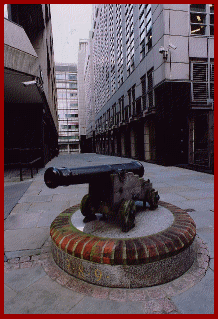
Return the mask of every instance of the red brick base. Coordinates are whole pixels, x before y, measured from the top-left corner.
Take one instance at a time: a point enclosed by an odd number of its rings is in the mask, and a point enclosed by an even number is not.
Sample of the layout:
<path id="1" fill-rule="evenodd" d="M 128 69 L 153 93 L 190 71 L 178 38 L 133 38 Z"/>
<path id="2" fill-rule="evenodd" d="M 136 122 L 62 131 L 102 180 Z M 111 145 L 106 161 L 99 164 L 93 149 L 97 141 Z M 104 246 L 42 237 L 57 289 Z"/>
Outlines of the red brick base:
<path id="1" fill-rule="evenodd" d="M 133 265 L 149 263 L 171 257 L 179 253 L 191 245 L 194 240 L 196 233 L 196 226 L 193 220 L 188 214 L 187 212 L 171 204 L 165 202 L 159 201 L 159 205 L 162 206 L 171 211 L 174 216 L 174 221 L 172 225 L 163 231 L 149 236 L 129 239 L 127 238 L 123 239 L 98 237 L 90 234 L 83 233 L 73 226 L 71 222 L 71 215 L 80 207 L 77 205 L 65 210 L 52 222 L 50 229 L 50 233 L 53 243 L 60 249 L 66 253 L 74 257 L 93 262 L 102 264 L 119 265 Z"/>

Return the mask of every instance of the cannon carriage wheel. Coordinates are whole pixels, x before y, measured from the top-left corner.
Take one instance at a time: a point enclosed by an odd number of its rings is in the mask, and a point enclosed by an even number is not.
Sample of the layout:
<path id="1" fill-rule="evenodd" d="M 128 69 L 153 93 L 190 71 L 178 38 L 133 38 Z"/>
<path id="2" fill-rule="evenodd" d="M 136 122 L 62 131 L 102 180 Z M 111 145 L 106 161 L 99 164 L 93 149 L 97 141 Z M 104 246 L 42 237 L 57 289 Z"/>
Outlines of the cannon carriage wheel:
<path id="1" fill-rule="evenodd" d="M 147 200 L 150 206 L 150 209 L 153 210 L 157 208 L 158 206 L 158 201 L 160 197 L 159 198 L 158 192 L 153 189 L 150 190 L 152 191 L 150 191 L 148 196 L 148 200 Z"/>
<path id="2" fill-rule="evenodd" d="M 120 206 L 118 213 L 118 217 L 120 221 L 122 229 L 123 232 L 127 232 L 135 226 L 134 222 L 135 220 L 136 209 L 135 202 L 132 200 L 123 200 Z"/>
<path id="3" fill-rule="evenodd" d="M 80 209 L 83 216 L 85 216 L 85 218 L 83 220 L 84 223 L 91 221 L 96 219 L 94 205 L 93 207 L 93 202 L 91 196 L 88 194 L 83 197 L 80 205 Z"/>

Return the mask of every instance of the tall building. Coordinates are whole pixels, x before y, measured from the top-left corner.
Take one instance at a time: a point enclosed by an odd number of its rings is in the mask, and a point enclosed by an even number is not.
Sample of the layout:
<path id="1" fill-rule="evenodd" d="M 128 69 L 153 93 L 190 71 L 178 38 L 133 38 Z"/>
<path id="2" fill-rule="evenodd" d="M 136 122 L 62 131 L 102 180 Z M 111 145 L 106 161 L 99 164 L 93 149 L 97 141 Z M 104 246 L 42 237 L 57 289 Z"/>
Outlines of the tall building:
<path id="1" fill-rule="evenodd" d="M 187 164 L 213 170 L 213 161 L 214 93 L 214 4 L 93 4 L 92 50 L 93 56 L 94 87 L 93 89 L 95 125 L 88 137 L 87 144 L 95 145 L 97 153 L 125 156 L 166 165 Z M 88 121 L 87 131 L 91 130 L 91 121 Z M 88 141 L 94 137 L 95 141 Z"/>
<path id="2" fill-rule="evenodd" d="M 78 109 L 77 82 L 77 65 L 74 63 L 56 63 L 55 67 L 56 73 L 57 98 L 58 102 L 58 112 L 59 134 L 58 141 L 59 147 L 59 151 L 64 152 L 79 152 L 79 132 Z"/>
<path id="3" fill-rule="evenodd" d="M 53 41 L 50 8 L 50 4 L 12 4 L 4 6 L 7 15 L 4 21 L 4 129 L 5 133 L 4 140 L 4 146 L 5 164 L 31 161 L 37 158 L 41 157 L 41 165 L 44 165 L 58 153 L 58 129 L 56 88 L 54 68 L 54 62 Z"/>
<path id="4" fill-rule="evenodd" d="M 85 91 L 84 72 L 84 68 L 86 55 L 88 56 L 87 51 L 88 44 L 88 40 L 82 38 L 79 42 L 78 61 L 78 96 L 79 116 L 79 132 L 80 146 L 80 150 L 82 153 L 87 152 L 87 146 L 85 142 L 86 140 L 86 122 L 87 116 L 86 112 Z"/>

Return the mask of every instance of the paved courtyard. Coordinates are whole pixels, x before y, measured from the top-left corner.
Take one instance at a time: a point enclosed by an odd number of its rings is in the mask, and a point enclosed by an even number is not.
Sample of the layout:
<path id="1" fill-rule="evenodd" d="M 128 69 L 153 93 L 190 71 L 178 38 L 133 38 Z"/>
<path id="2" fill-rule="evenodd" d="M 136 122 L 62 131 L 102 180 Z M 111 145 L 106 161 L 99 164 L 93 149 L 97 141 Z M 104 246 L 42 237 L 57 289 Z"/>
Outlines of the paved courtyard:
<path id="1" fill-rule="evenodd" d="M 5 297 L 4 301 L 6 314 L 49 313 L 77 314 L 81 313 L 88 314 L 102 313 L 135 314 L 157 313 L 178 314 L 214 314 L 214 179 L 213 175 L 176 167 L 168 167 L 142 162 L 145 170 L 144 179 L 150 179 L 154 187 L 158 192 L 162 201 L 178 206 L 190 214 L 196 224 L 199 252 L 197 261 L 186 274 L 171 282 L 163 285 L 146 288 L 128 289 L 99 287 L 74 278 L 60 270 L 51 258 L 50 226 L 52 221 L 65 209 L 80 203 L 82 198 L 88 191 L 88 184 L 75 185 L 50 189 L 45 185 L 43 177 L 46 168 L 51 166 L 64 167 L 77 167 L 107 164 L 127 163 L 133 160 L 131 159 L 95 154 L 68 154 L 60 155 L 52 160 L 32 178 L 27 176 L 22 183 L 12 176 L 5 176 L 5 204 L 4 249 L 7 262 L 5 262 Z"/>

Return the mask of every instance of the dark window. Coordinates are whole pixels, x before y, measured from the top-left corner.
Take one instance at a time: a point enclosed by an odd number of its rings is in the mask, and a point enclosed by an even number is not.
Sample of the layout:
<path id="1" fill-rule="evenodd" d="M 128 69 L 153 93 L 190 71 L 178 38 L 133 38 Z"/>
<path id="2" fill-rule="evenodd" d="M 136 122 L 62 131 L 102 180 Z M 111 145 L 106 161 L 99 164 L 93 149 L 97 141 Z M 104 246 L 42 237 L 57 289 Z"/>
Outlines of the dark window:
<path id="1" fill-rule="evenodd" d="M 141 79 L 142 96 L 142 105 L 144 111 L 146 108 L 146 76 L 144 75 Z"/>
<path id="2" fill-rule="evenodd" d="M 153 107 L 154 106 L 153 103 L 154 105 L 153 101 L 154 103 L 153 94 L 153 70 L 149 71 L 147 75 L 148 89 L 148 104 L 149 108 Z"/>

